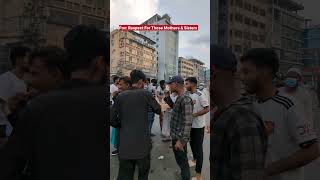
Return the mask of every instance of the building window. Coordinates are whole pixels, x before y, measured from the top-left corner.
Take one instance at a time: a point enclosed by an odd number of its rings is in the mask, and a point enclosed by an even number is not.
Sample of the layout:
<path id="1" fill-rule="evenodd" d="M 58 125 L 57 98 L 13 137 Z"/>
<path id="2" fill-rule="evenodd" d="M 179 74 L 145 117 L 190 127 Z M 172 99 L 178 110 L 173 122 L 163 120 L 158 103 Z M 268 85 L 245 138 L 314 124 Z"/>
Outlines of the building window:
<path id="1" fill-rule="evenodd" d="M 235 33 L 235 37 L 241 39 L 242 39 L 243 34 L 242 31 L 238 30 L 236 30 Z"/>
<path id="2" fill-rule="evenodd" d="M 129 59 L 130 62 L 132 62 L 132 56 L 130 56 Z"/>
<path id="3" fill-rule="evenodd" d="M 233 22 L 233 16 L 235 15 L 231 14 L 230 15 L 230 22 Z"/>
<path id="4" fill-rule="evenodd" d="M 243 16 L 240 14 L 236 14 L 235 16 L 235 20 L 238 22 L 242 23 L 243 21 Z"/>
<path id="5" fill-rule="evenodd" d="M 244 9 L 249 10 L 247 11 L 251 11 L 252 7 L 251 4 L 247 3 L 244 3 Z"/>
<path id="6" fill-rule="evenodd" d="M 254 41 L 258 41 L 258 36 L 256 34 L 252 34 L 252 40 Z"/>
<path id="7" fill-rule="evenodd" d="M 266 16 L 266 11 L 263 9 L 260 10 L 260 15 L 262 16 Z"/>
<path id="8" fill-rule="evenodd" d="M 266 25 L 264 23 L 260 23 L 260 28 L 264 30 L 265 30 L 266 26 L 265 28 Z"/>
<path id="9" fill-rule="evenodd" d="M 159 35 L 159 31 L 157 31 L 156 34 Z"/>
<path id="10" fill-rule="evenodd" d="M 235 0 L 235 2 L 236 6 L 242 8 L 243 4 L 242 0 Z"/>
<path id="11" fill-rule="evenodd" d="M 277 9 L 275 9 L 274 13 L 274 17 L 275 21 L 280 22 L 281 16 L 281 14 L 279 10 Z"/>
<path id="12" fill-rule="evenodd" d="M 244 23 L 247 25 L 251 25 L 251 21 L 250 18 L 246 17 L 245 16 Z"/>
<path id="13" fill-rule="evenodd" d="M 254 20 L 252 20 L 252 26 L 257 28 L 258 26 L 258 22 Z"/>
<path id="14" fill-rule="evenodd" d="M 253 12 L 257 14 L 259 14 L 259 8 L 255 6 L 253 6 Z"/>
<path id="15" fill-rule="evenodd" d="M 71 26 L 75 26 L 75 25 L 79 24 L 78 19 L 78 15 L 66 12 L 59 11 L 55 10 L 50 10 L 50 15 L 47 22 L 62 25 Z"/>
<path id="16" fill-rule="evenodd" d="M 233 32 L 234 31 L 230 30 L 230 35 L 231 39 L 233 36 Z"/>
<path id="17" fill-rule="evenodd" d="M 249 40 L 251 40 L 251 37 L 250 32 L 244 32 L 244 39 Z"/>
<path id="18" fill-rule="evenodd" d="M 231 0 L 230 3 L 231 6 L 235 5 L 234 4 L 234 0 Z"/>

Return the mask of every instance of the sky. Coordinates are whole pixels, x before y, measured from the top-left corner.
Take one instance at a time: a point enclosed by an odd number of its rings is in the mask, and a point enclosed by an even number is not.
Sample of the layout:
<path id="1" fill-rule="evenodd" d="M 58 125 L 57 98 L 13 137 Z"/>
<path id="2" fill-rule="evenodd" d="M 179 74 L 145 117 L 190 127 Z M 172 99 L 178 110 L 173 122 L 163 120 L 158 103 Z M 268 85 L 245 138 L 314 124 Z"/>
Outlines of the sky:
<path id="1" fill-rule="evenodd" d="M 320 1 L 318 0 L 296 0 L 297 2 L 301 2 L 304 6 L 305 7 L 304 9 L 300 14 L 302 15 L 306 18 L 312 19 L 312 23 L 315 24 L 320 24 L 320 14 L 318 13 L 320 5 Z"/>
<path id="2" fill-rule="evenodd" d="M 118 28 L 118 25 L 123 24 L 140 24 L 151 17 L 156 14 L 163 15 L 167 13 L 171 18 L 172 24 L 199 24 L 199 31 L 179 31 L 179 50 L 178 55 L 184 57 L 192 57 L 200 60 L 205 63 L 205 67 L 210 67 L 210 0 L 198 0 L 196 4 L 194 0 L 110 0 L 110 13 L 111 29 Z"/>

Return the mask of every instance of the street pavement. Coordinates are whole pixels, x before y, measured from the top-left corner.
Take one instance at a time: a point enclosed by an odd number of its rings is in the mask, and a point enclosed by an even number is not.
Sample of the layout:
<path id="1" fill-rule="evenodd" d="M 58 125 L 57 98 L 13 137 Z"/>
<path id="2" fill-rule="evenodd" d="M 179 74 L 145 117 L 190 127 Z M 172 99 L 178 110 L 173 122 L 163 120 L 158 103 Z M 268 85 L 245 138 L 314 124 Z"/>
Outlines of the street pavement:
<path id="1" fill-rule="evenodd" d="M 151 167 L 149 176 L 149 180 L 180 180 L 179 170 L 180 171 L 178 166 L 176 163 L 173 152 L 171 147 L 170 149 L 171 142 L 166 143 L 162 142 L 160 131 L 159 119 L 160 118 L 156 117 L 154 123 L 152 132 L 157 136 L 152 137 L 153 141 L 153 148 L 151 154 Z M 206 133 L 203 146 L 204 148 L 204 159 L 203 166 L 202 170 L 203 180 L 210 180 L 209 163 L 210 141 L 210 136 Z M 118 172 L 118 156 L 110 156 L 110 180 L 116 180 Z M 191 158 L 191 150 L 188 144 L 188 154 L 190 160 Z M 191 174 L 195 174 L 195 167 L 190 168 Z M 164 155 L 164 159 L 160 160 L 157 158 Z M 135 175 L 135 180 L 137 180 L 137 169 Z M 114 149 L 110 145 L 110 151 Z"/>

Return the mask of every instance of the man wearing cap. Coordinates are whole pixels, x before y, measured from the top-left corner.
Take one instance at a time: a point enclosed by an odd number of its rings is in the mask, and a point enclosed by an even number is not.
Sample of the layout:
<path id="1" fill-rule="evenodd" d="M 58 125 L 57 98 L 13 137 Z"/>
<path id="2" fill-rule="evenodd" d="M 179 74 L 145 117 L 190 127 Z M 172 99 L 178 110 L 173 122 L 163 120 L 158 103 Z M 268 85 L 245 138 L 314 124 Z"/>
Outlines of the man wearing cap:
<path id="1" fill-rule="evenodd" d="M 190 171 L 188 162 L 187 151 L 187 144 L 190 138 L 190 133 L 192 125 L 193 113 L 193 107 L 192 100 L 189 96 L 185 95 L 184 85 L 184 81 L 182 77 L 178 76 L 173 76 L 167 83 L 169 86 L 171 92 L 176 92 L 178 96 L 176 100 L 173 108 L 172 117 L 170 124 L 171 129 L 170 134 L 171 134 L 173 151 L 175 156 L 176 161 L 181 170 L 181 174 L 182 180 L 190 180 Z"/>
<path id="2" fill-rule="evenodd" d="M 289 69 L 286 75 L 285 82 L 284 80 L 285 87 L 280 88 L 279 90 L 283 92 L 288 94 L 296 99 L 300 105 L 302 109 L 301 108 L 301 113 L 303 113 L 303 117 L 308 121 L 309 121 L 311 126 L 314 127 L 313 117 L 313 113 L 312 111 L 313 107 L 312 100 L 313 102 L 312 97 L 307 88 L 303 87 L 301 70 L 297 68 L 293 68 Z"/>
<path id="3" fill-rule="evenodd" d="M 249 98 L 241 97 L 240 92 L 239 80 L 237 79 L 235 74 L 237 65 L 236 58 L 230 49 L 214 46 L 211 49 L 211 63 L 213 71 L 211 78 L 211 102 L 215 104 L 218 108 L 211 120 L 211 127 L 212 131 L 210 135 L 210 171 L 211 179 L 222 180 L 262 180 L 264 176 L 264 169 L 267 146 L 267 138 L 263 122 L 262 120 L 254 110 L 252 101 Z"/>

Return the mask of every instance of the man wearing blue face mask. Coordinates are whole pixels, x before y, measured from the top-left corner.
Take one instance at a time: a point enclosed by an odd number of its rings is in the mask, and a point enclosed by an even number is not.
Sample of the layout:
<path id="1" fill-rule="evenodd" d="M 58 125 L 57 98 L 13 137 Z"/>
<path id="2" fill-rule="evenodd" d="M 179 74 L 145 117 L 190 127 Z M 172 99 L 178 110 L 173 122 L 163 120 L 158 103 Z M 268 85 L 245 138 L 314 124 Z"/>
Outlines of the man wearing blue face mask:
<path id="1" fill-rule="evenodd" d="M 308 121 L 309 121 L 311 126 L 314 128 L 313 116 L 312 107 L 312 97 L 308 89 L 304 87 L 303 83 L 302 82 L 302 74 L 300 69 L 296 68 L 292 68 L 290 69 L 289 69 L 286 75 L 286 78 L 284 82 L 285 86 L 282 88 L 280 88 L 280 92 L 281 91 L 288 94 L 296 99 L 300 104 L 301 108 L 301 112 L 303 113 L 303 117 Z"/>

